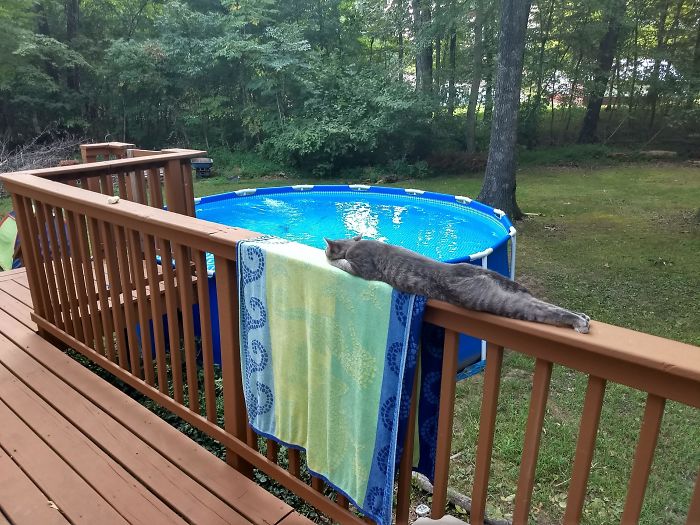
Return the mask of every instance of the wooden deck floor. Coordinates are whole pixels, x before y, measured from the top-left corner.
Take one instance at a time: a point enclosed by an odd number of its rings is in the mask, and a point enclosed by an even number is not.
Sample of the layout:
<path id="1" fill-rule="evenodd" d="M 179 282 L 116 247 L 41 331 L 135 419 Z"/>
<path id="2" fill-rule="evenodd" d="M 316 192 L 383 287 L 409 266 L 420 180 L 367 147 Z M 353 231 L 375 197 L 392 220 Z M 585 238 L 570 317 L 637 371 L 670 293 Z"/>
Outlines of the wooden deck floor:
<path id="1" fill-rule="evenodd" d="M 202 448 L 121 392 L 73 360 L 35 333 L 36 327 L 31 320 L 31 299 L 25 272 L 19 270 L 0 273 L 0 523 L 25 524 L 83 523 L 87 524 L 140 523 L 147 525 L 187 523 L 226 524 L 279 524 L 311 523 L 285 504 Z"/>

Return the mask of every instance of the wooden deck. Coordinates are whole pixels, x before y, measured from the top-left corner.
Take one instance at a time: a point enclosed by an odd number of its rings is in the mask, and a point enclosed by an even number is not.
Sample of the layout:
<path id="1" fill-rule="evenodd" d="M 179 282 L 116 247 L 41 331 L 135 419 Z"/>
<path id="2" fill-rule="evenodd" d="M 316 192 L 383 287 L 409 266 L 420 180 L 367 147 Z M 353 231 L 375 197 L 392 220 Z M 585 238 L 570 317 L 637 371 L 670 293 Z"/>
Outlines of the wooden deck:
<path id="1" fill-rule="evenodd" d="M 285 504 L 205 450 L 133 400 L 73 360 L 35 333 L 36 326 L 30 318 L 32 303 L 24 269 L 0 273 L 0 461 L 0 523 L 25 524 L 84 523 L 88 524 L 141 523 L 146 525 L 188 523 L 225 524 L 278 524 L 311 523 Z"/>

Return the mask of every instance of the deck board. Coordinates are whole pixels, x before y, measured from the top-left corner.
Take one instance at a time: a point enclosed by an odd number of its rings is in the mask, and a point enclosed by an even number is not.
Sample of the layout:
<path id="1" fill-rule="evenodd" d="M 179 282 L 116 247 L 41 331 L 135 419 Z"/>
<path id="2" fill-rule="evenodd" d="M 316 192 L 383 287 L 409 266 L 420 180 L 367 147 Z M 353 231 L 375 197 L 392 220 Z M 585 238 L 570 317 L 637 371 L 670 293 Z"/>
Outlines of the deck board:
<path id="1" fill-rule="evenodd" d="M 0 493 L 0 523 L 3 523 L 3 513 L 7 521 L 11 520 L 17 523 L 32 521 L 46 525 L 63 525 L 69 523 L 57 508 L 52 507 L 49 499 L 5 452 L 0 448 Z"/>
<path id="2" fill-rule="evenodd" d="M 82 478 L 79 474 L 34 433 L 4 402 L 0 400 L 0 445 L 29 476 L 40 490 L 50 498 L 69 519 L 72 523 L 89 525 L 98 523 L 102 525 L 129 523 Z"/>
<path id="3" fill-rule="evenodd" d="M 255 524 L 262 525 L 310 523 L 287 505 L 236 471 L 156 416 L 141 405 L 85 368 L 38 335 L 31 317 L 31 296 L 23 281 L 26 277 L 22 271 L 0 272 L 0 419 L 3 423 L 0 427 L 0 525 L 6 521 L 18 525 L 41 523 L 140 523 L 148 525 L 188 523 Z"/>

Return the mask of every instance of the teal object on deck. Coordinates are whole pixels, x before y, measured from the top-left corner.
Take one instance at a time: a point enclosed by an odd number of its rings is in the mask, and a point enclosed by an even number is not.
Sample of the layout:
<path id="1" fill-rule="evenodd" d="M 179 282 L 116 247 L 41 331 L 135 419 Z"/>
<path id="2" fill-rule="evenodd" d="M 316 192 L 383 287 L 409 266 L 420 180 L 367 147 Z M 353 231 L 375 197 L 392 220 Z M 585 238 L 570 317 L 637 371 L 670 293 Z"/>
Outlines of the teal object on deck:
<path id="1" fill-rule="evenodd" d="M 346 238 L 361 234 L 364 238 L 375 239 L 408 248 L 429 257 L 448 263 L 467 262 L 480 265 L 510 277 L 514 277 L 516 232 L 505 213 L 468 198 L 419 190 L 362 185 L 301 185 L 282 187 L 247 189 L 195 199 L 195 210 L 197 218 L 275 236 L 319 248 L 325 248 L 324 238 Z M 480 340 L 463 336 L 460 344 L 459 365 L 464 377 L 480 371 L 485 363 L 485 345 Z M 215 270 L 212 258 L 208 258 L 213 314 L 217 311 L 215 291 Z M 215 358 L 220 363 L 218 316 L 212 314 Z"/>

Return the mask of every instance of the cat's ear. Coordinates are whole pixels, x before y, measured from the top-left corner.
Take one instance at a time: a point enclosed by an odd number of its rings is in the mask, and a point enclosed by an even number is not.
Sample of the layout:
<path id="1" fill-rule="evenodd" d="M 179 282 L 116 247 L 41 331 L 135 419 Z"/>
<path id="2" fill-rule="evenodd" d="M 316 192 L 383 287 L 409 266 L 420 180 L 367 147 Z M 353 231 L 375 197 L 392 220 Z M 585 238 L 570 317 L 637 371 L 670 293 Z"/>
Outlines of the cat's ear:
<path id="1" fill-rule="evenodd" d="M 324 237 L 324 240 L 327 246 L 329 247 L 333 245 L 334 243 L 334 241 L 330 239 Z"/>
<path id="2" fill-rule="evenodd" d="M 362 236 L 361 234 L 356 236 L 351 239 L 356 242 L 360 241 L 361 239 L 362 241 Z"/>

